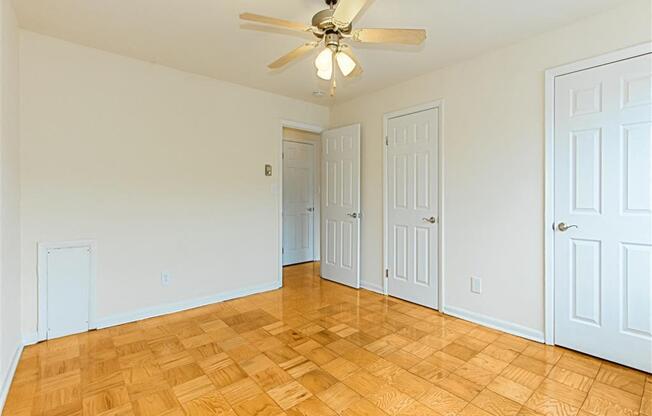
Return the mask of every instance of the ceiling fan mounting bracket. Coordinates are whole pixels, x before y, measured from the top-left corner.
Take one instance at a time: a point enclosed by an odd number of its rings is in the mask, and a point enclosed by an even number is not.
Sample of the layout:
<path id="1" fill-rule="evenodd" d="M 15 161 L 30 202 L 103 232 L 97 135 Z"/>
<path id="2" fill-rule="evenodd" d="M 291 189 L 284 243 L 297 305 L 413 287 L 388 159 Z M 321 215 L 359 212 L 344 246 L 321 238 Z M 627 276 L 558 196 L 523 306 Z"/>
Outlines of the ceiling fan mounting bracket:
<path id="1" fill-rule="evenodd" d="M 325 0 L 326 4 L 330 7 L 334 7 L 338 2 L 338 0 Z"/>

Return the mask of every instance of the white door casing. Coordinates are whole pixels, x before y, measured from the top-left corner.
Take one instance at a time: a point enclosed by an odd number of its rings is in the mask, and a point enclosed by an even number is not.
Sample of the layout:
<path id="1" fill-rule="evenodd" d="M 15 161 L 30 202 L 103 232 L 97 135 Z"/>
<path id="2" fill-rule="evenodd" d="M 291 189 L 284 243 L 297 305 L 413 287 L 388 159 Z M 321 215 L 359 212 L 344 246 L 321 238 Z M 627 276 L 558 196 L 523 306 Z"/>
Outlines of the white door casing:
<path id="1" fill-rule="evenodd" d="M 560 76 L 555 79 L 554 211 L 555 217 L 554 254 L 554 335 L 556 344 L 584 352 L 646 371 L 652 371 L 652 64 L 652 54 L 642 56 Z"/>
<path id="2" fill-rule="evenodd" d="M 387 119 L 386 185 L 387 193 L 386 204 L 387 286 L 389 295 L 435 309 L 439 307 L 438 300 L 438 274 L 439 194 L 438 183 L 439 179 L 438 150 L 439 144 L 438 107 Z"/>
<path id="3" fill-rule="evenodd" d="M 360 288 L 360 225 L 361 221 L 360 196 L 360 147 L 361 131 L 360 124 L 354 125 L 322 132 L 322 177 L 321 242 L 321 277 L 356 288 Z"/>
<path id="4" fill-rule="evenodd" d="M 91 248 L 87 246 L 75 247 L 53 248 L 48 249 L 46 254 L 47 286 L 46 291 L 47 339 L 51 339 L 88 331 L 90 319 L 91 289 Z"/>
<path id="5" fill-rule="evenodd" d="M 314 245 L 313 241 L 315 204 L 314 199 L 314 175 L 315 167 L 313 144 L 288 141 L 283 141 L 283 265 L 295 264 L 314 260 Z"/>

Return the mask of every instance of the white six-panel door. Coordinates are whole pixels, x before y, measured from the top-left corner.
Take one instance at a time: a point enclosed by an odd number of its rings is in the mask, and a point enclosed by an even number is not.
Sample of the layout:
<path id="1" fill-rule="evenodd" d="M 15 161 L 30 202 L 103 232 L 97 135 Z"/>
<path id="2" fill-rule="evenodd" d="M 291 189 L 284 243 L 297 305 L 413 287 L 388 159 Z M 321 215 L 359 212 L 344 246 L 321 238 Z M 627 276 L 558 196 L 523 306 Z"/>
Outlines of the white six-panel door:
<path id="1" fill-rule="evenodd" d="M 438 236 L 439 218 L 438 193 L 438 109 L 427 110 L 389 119 L 387 126 L 387 163 L 386 167 L 387 201 L 387 238 L 388 291 L 389 295 L 433 308 L 438 308 Z"/>
<path id="2" fill-rule="evenodd" d="M 555 241 L 555 343 L 650 372 L 652 368 L 652 93 L 651 54 L 558 77 L 555 82 Z"/>
<path id="3" fill-rule="evenodd" d="M 359 258 L 360 252 L 360 224 L 361 220 L 360 195 L 360 124 L 323 132 L 322 137 L 322 183 L 321 190 L 322 198 L 321 221 L 321 277 L 356 288 L 360 286 Z"/>
<path id="4" fill-rule="evenodd" d="M 283 266 L 314 260 L 313 241 L 314 227 L 314 173 L 315 167 L 313 144 L 284 141 L 283 146 Z"/>

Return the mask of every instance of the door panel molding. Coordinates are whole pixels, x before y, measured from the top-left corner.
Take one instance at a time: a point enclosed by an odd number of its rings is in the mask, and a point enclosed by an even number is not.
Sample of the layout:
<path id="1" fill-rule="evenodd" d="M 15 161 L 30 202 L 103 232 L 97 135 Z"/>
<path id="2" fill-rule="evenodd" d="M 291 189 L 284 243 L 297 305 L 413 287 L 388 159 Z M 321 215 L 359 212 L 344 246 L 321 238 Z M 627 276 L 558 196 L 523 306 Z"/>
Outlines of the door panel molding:
<path id="1" fill-rule="evenodd" d="M 545 344 L 555 345 L 554 332 L 554 311 L 555 307 L 554 298 L 555 291 L 554 286 L 554 271 L 555 263 L 554 254 L 555 248 L 554 244 L 555 230 L 555 201 L 554 194 L 555 178 L 554 174 L 555 166 L 554 156 L 555 152 L 555 79 L 561 76 L 625 60 L 652 53 L 652 42 L 643 43 L 590 58 L 552 68 L 545 71 L 545 183 L 544 190 L 545 194 L 544 232 L 544 331 Z"/>
<path id="2" fill-rule="evenodd" d="M 37 342 L 43 341 L 47 339 L 48 318 L 47 313 L 47 302 L 48 274 L 47 267 L 49 250 L 73 248 L 88 248 L 90 252 L 89 312 L 89 317 L 88 330 L 97 329 L 96 304 L 97 244 L 95 240 L 75 240 L 77 241 L 54 242 L 39 242 L 37 248 L 37 254 L 38 258 L 37 267 L 38 293 L 38 301 Z"/>
<path id="3" fill-rule="evenodd" d="M 396 201 L 389 201 L 389 182 L 388 177 L 389 169 L 395 170 L 401 166 L 398 159 L 389 160 L 387 143 L 390 120 L 396 118 L 435 109 L 437 119 L 435 125 L 438 129 L 435 135 L 426 130 L 418 136 L 429 142 L 433 136 L 437 137 L 437 157 L 438 181 L 437 185 L 438 193 L 437 199 L 438 222 L 436 239 L 437 243 L 437 275 L 438 279 L 437 286 L 437 302 L 438 310 L 445 311 L 444 273 L 445 251 L 443 244 L 445 229 L 445 216 L 444 207 L 445 189 L 444 162 L 445 158 L 444 135 L 444 99 L 438 100 L 384 114 L 383 119 L 383 134 L 381 138 L 383 149 L 383 255 L 382 292 L 388 296 L 388 278 L 386 272 L 389 266 L 389 239 L 392 234 L 388 220 L 388 208 L 390 203 L 396 206 Z M 422 159 L 418 160 L 419 166 L 429 170 L 434 162 Z M 400 176 L 400 181 L 407 180 L 407 176 Z M 422 184 L 417 184 L 416 190 L 422 189 Z M 420 202 L 424 198 L 415 198 L 416 202 Z M 405 195 L 405 203 L 407 204 L 408 195 Z M 433 267 L 429 263 L 428 267 Z"/>

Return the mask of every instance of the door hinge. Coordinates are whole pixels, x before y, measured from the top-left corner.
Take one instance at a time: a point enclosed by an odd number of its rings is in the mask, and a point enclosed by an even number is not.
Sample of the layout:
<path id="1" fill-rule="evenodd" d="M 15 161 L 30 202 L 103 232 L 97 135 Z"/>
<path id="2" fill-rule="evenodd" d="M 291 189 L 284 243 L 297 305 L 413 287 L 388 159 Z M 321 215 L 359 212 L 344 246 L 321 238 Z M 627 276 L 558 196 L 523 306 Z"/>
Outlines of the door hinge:
<path id="1" fill-rule="evenodd" d="M 389 276 L 389 269 L 385 269 L 385 278 L 388 278 Z"/>
<path id="2" fill-rule="evenodd" d="M 385 145 L 388 146 L 389 144 L 389 140 L 387 135 L 385 138 Z"/>

